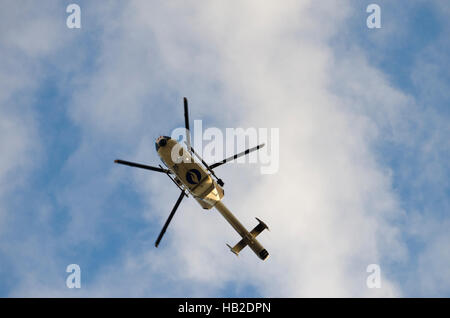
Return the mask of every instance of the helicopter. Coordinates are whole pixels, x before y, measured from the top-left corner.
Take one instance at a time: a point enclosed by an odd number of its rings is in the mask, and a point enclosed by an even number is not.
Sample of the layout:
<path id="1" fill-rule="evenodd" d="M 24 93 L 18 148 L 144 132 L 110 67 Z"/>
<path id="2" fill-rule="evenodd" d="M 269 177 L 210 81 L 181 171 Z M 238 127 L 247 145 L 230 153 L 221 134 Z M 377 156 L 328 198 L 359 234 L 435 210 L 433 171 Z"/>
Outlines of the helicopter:
<path id="1" fill-rule="evenodd" d="M 192 147 L 190 138 L 189 117 L 188 100 L 184 96 L 184 114 L 186 134 L 186 140 L 187 152 L 182 144 L 168 136 L 161 136 L 156 139 L 155 146 L 158 154 L 165 167 L 160 165 L 157 167 L 118 159 L 114 161 L 115 163 L 162 173 L 166 174 L 171 180 L 181 191 L 181 192 L 175 204 L 155 242 L 155 247 L 158 247 L 175 213 L 184 197 L 192 196 L 200 205 L 204 209 L 210 209 L 214 207 L 217 210 L 242 238 L 237 244 L 232 247 L 227 244 L 231 252 L 238 256 L 241 250 L 248 246 L 260 259 L 265 260 L 270 256 L 267 250 L 260 244 L 256 238 L 260 233 L 269 228 L 264 222 L 257 218 L 258 224 L 249 232 L 223 203 L 224 191 L 223 189 L 224 183 L 221 179 L 217 177 L 213 169 L 259 149 L 264 147 L 264 143 L 251 148 L 215 163 L 210 165 L 207 164 Z"/>

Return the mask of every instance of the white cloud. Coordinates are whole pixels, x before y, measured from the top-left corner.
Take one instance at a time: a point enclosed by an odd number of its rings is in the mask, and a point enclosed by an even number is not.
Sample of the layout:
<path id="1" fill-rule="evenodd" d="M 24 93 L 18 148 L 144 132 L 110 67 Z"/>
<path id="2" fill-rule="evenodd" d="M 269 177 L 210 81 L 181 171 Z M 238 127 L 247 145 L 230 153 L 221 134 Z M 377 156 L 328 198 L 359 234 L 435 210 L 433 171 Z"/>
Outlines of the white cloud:
<path id="1" fill-rule="evenodd" d="M 80 173 L 57 197 L 69 207 L 72 218 L 65 241 L 97 244 L 101 235 L 97 231 L 108 212 L 101 209 L 115 188 L 128 172 L 133 178 L 129 184 L 147 201 L 148 211 L 137 211 L 152 226 L 163 223 L 176 199 L 177 192 L 163 175 L 151 175 L 115 167 L 101 169 L 96 157 L 113 151 L 125 159 L 157 163 L 153 145 L 154 138 L 182 124 L 181 96 L 189 96 L 191 103 L 191 119 L 202 118 L 219 127 L 280 127 L 280 169 L 277 174 L 260 176 L 256 166 L 228 165 L 216 170 L 226 181 L 225 203 L 249 228 L 257 224 L 253 216 L 261 217 L 269 226 L 272 232 L 261 234 L 260 241 L 272 255 L 264 264 L 247 249 L 237 260 L 225 247 L 225 243 L 235 243 L 239 238 L 217 212 L 203 210 L 193 202 L 183 202 L 160 248 L 152 248 L 153 239 L 136 234 L 136 249 L 121 252 L 121 260 L 100 271 L 79 294 L 90 296 L 218 296 L 230 283 L 238 289 L 252 286 L 263 296 L 399 296 L 403 294 L 395 278 L 389 275 L 388 264 L 409 260 L 397 223 L 404 215 L 392 186 L 392 171 L 379 165 L 373 145 L 380 138 L 404 142 L 417 118 L 414 110 L 406 121 L 402 116 L 417 107 L 413 99 L 392 87 L 382 73 L 369 64 L 361 50 L 350 49 L 343 60 L 336 59 L 328 41 L 353 12 L 348 4 L 311 1 L 291 1 L 281 7 L 254 1 L 239 2 L 168 4 L 134 1 L 124 5 L 107 7 L 95 4 L 85 4 L 93 16 L 103 17 L 98 22 L 103 31 L 93 69 L 73 79 L 76 86 L 68 113 L 82 131 L 82 144 L 67 163 L 66 168 Z M 45 290 L 35 290 L 41 282 L 31 275 L 14 290 L 14 295 L 59 295 L 59 279 L 52 279 Z M 366 288 L 367 264 L 381 264 L 382 289 Z M 432 249 L 421 257 L 421 269 L 430 267 L 429 261 L 436 251 Z M 54 251 L 47 261 L 55 270 L 62 262 Z M 41 45 L 32 45 L 31 51 L 43 52 Z M 435 241 L 446 242 L 447 236 L 439 236 Z M 425 282 L 436 282 L 439 278 L 433 277 Z M 44 273 L 44 264 L 36 274 Z M 63 295 L 75 295 L 65 289 Z"/>
<path id="2" fill-rule="evenodd" d="M 35 265 L 41 269 L 41 273 L 45 273 L 51 266 L 47 259 L 48 255 L 39 244 L 43 238 L 35 233 L 30 233 L 26 225 L 44 220 L 49 210 L 43 201 L 42 206 L 30 207 L 29 198 L 25 195 L 33 181 L 32 173 L 39 168 L 46 154 L 42 154 L 43 146 L 40 129 L 46 124 L 38 121 L 38 109 L 33 108 L 36 104 L 37 94 L 47 73 L 42 66 L 42 58 L 52 56 L 65 41 L 60 28 L 58 30 L 54 7 L 44 4 L 37 5 L 34 1 L 22 1 L 19 6 L 15 1 L 4 1 L 0 13 L 0 82 L 0 250 L 2 268 L 0 273 L 5 280 L 2 284 L 9 280 L 14 288 L 20 289 L 21 284 L 30 286 L 34 281 L 43 281 L 35 275 Z M 19 225 L 20 220 L 27 220 L 27 224 Z"/>
<path id="3" fill-rule="evenodd" d="M 328 93 L 329 73 L 336 63 L 348 73 L 353 72 L 369 85 L 375 81 L 383 85 L 375 95 L 362 89 L 355 92 L 353 97 L 360 102 L 376 97 L 382 99 L 385 91 L 403 101 L 407 99 L 384 83 L 382 76 L 373 71 L 357 52 L 358 66 L 374 73 L 375 78 L 363 71 L 355 72 L 352 65 L 338 64 L 326 42 L 350 9 L 342 6 L 294 2 L 282 7 L 268 7 L 252 2 L 225 4 L 158 5 L 141 2 L 135 2 L 125 9 L 119 28 L 104 41 L 105 62 L 93 77 L 88 91 L 82 93 L 74 106 L 78 121 L 106 125 L 111 121 L 116 129 L 142 123 L 137 117 L 146 114 L 136 97 L 136 86 L 144 95 L 146 82 L 150 91 L 165 85 L 170 89 L 190 97 L 193 117 L 226 115 L 214 122 L 221 126 L 256 126 L 281 128 L 280 170 L 278 174 L 253 178 L 251 168 L 224 167 L 220 173 L 228 177 L 226 203 L 249 227 L 255 224 L 253 217 L 258 216 L 267 221 L 273 232 L 261 234 L 261 241 L 273 256 L 264 264 L 246 251 L 238 261 L 229 255 L 223 243 L 239 239 L 215 212 L 206 214 L 192 203 L 185 203 L 176 217 L 163 247 L 164 251 L 151 251 L 138 271 L 145 277 L 154 273 L 154 262 L 161 265 L 160 274 L 173 276 L 184 285 L 194 282 L 191 293 L 204 296 L 213 291 L 204 288 L 212 285 L 219 289 L 229 282 L 254 285 L 264 296 L 386 296 L 399 295 L 399 291 L 389 277 L 385 277 L 383 288 L 377 291 L 368 290 L 365 284 L 367 264 L 384 262 L 384 258 L 405 253 L 398 237 L 398 229 L 389 224 L 400 212 L 391 189 L 389 175 L 377 165 L 370 146 L 374 136 L 371 132 L 376 122 L 364 117 L 353 116 L 340 97 Z M 176 197 L 151 178 L 138 177 L 142 194 L 160 198 L 157 203 L 151 200 L 152 212 L 160 215 L 162 224 Z M 180 100 L 176 100 L 169 113 L 181 117 Z M 141 256 L 129 255 L 129 262 L 143 260 Z M 145 119 L 162 128 L 162 124 L 150 117 Z M 83 103 L 94 95 L 96 103 Z M 120 286 L 132 294 L 133 288 L 124 286 Z M 143 152 L 147 154 L 149 145 L 145 142 Z M 95 132 L 91 126 L 87 124 L 86 131 Z M 164 106 L 154 105 L 152 111 Z M 127 112 L 119 115 L 122 107 Z"/>

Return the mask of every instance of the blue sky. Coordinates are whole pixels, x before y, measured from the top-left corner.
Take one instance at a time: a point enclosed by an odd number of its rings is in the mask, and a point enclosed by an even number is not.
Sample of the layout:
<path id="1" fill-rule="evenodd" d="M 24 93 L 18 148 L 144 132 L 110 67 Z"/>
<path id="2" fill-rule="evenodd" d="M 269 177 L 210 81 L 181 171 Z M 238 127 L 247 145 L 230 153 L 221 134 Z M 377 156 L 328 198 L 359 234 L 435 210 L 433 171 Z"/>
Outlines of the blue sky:
<path id="1" fill-rule="evenodd" d="M 253 297 L 352 296 L 373 297 L 450 296 L 448 153 L 449 117 L 448 15 L 450 7 L 445 1 L 377 1 L 381 8 L 382 29 L 366 28 L 366 2 L 290 1 L 282 8 L 271 2 L 264 6 L 251 1 L 240 4 L 195 2 L 184 4 L 161 4 L 145 1 L 94 3 L 80 0 L 82 29 L 68 29 L 65 24 L 67 2 L 4 1 L 0 15 L 0 132 L 0 291 L 0 297 L 58 296 L 67 297 L 88 296 L 186 297 L 193 296 Z M 256 215 L 267 222 L 272 231 L 261 235 L 261 241 L 273 256 L 263 264 L 247 250 L 237 259 L 224 246 L 239 239 L 216 212 L 205 212 L 192 200 L 183 203 L 159 249 L 152 245 L 179 193 L 165 176 L 113 165 L 114 158 L 159 164 L 153 139 L 183 125 L 182 96 L 189 96 L 192 119 L 203 119 L 203 126 L 280 128 L 280 169 L 275 175 L 260 175 L 257 165 L 230 165 L 217 170 L 226 182 L 225 204 L 250 228 Z M 65 287 L 67 264 L 78 263 L 82 271 L 82 289 L 76 290 Z M 366 288 L 366 265 L 379 263 L 382 273 L 382 289 Z"/>

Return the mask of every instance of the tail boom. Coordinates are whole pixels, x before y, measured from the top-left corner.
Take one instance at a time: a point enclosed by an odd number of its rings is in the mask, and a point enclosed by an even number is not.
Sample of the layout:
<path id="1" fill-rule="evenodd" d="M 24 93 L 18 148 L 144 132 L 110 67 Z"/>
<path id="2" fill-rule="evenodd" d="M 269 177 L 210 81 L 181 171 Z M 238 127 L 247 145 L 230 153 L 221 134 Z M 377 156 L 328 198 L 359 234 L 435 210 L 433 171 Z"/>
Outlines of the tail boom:
<path id="1" fill-rule="evenodd" d="M 248 245 L 253 251 L 260 259 L 264 260 L 268 258 L 269 254 L 265 248 L 260 244 L 256 238 L 264 229 L 268 229 L 267 225 L 263 222 L 258 219 L 259 223 L 250 233 L 246 229 L 228 209 L 220 200 L 215 205 L 215 207 L 235 230 L 239 233 L 242 238 L 237 244 L 233 247 L 227 244 L 230 249 L 234 254 L 238 255 L 240 251 Z"/>

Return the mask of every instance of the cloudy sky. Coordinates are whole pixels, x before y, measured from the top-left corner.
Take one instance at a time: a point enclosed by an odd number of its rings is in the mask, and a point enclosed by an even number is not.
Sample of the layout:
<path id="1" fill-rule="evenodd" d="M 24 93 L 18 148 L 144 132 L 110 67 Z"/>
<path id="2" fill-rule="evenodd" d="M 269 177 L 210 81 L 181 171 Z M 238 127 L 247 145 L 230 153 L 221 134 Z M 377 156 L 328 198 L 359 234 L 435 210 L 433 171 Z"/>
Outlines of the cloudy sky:
<path id="1" fill-rule="evenodd" d="M 0 297 L 101 297 L 105 296 L 166 297 L 310 297 L 314 296 L 373 297 L 450 296 L 449 107 L 450 98 L 449 31 L 450 4 L 446 0 L 376 1 L 381 9 L 381 29 L 369 29 L 366 24 L 368 1 L 284 1 L 282 6 L 276 1 L 116 1 L 1 1 L 0 21 Z M 229 164 L 215 170 L 226 182 L 224 202 L 249 229 L 256 225 L 255 215 L 265 221 L 271 229 L 258 237 L 272 256 L 262 263 L 247 247 L 237 259 L 224 244 L 235 244 L 240 238 L 215 210 L 203 211 L 194 200 L 184 200 L 158 250 L 152 245 L 175 201 L 179 192 L 164 175 L 113 164 L 115 158 L 155 164 L 160 162 L 154 148 L 155 138 L 183 125 L 182 96 L 189 97 L 191 119 L 203 119 L 203 128 L 279 128 L 279 170 L 273 174 L 261 174 L 259 164 Z M 81 269 L 81 289 L 66 288 L 66 266 L 77 263 Z M 68 29 L 66 7 L 74 2 L 81 7 L 81 29 Z M 381 288 L 367 288 L 368 264 L 378 264 L 381 271 Z"/>

